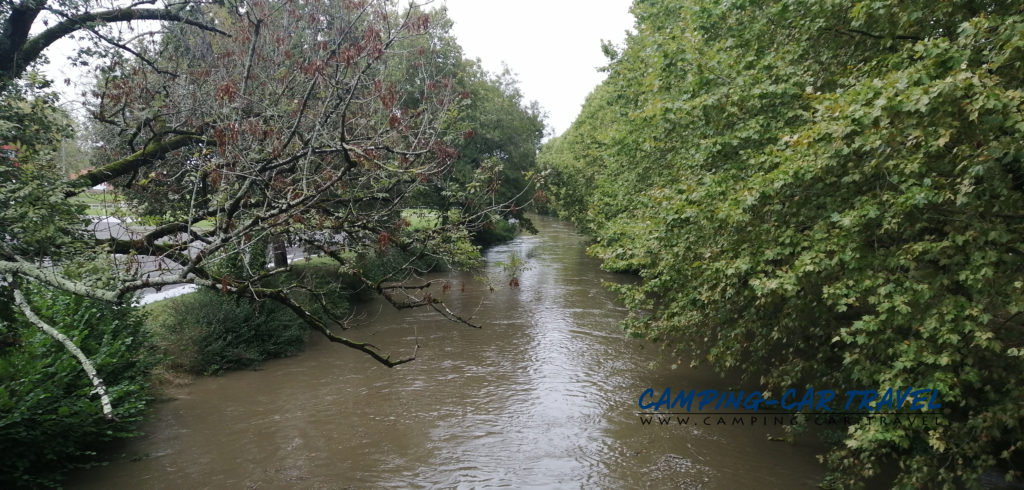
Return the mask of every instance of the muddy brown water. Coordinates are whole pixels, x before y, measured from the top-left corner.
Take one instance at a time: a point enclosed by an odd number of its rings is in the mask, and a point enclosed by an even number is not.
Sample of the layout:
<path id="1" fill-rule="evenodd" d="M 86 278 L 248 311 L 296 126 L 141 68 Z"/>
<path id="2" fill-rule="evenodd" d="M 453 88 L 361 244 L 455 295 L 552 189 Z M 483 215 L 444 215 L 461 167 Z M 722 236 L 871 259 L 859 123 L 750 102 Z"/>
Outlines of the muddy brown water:
<path id="1" fill-rule="evenodd" d="M 626 338 L 618 324 L 626 312 L 601 282 L 628 279 L 599 270 L 599 262 L 585 255 L 585 239 L 564 221 L 535 217 L 540 232 L 488 250 L 486 274 L 495 291 L 469 273 L 436 274 L 451 281 L 445 296 L 452 308 L 484 325 L 481 331 L 446 321 L 433 311 L 398 311 L 377 302 L 361 306 L 364 324 L 345 333 L 405 356 L 419 343 L 418 360 L 391 370 L 364 355 L 313 336 L 307 351 L 296 357 L 269 362 L 262 369 L 200 379 L 183 389 L 175 399 L 157 403 L 144 435 L 118 448 L 112 464 L 77 473 L 68 483 L 71 488 L 117 489 L 331 488 L 814 488 L 824 473 L 814 456 L 823 449 L 811 443 L 774 442 L 768 437 L 784 435 L 780 427 L 680 425 L 642 425 L 636 400 L 645 388 L 729 388 L 729 384 L 709 372 L 683 367 L 673 370 L 660 359 L 659 349 L 643 341 Z M 521 274 L 519 288 L 509 288 L 499 264 L 515 252 L 526 258 L 529 269 Z"/>

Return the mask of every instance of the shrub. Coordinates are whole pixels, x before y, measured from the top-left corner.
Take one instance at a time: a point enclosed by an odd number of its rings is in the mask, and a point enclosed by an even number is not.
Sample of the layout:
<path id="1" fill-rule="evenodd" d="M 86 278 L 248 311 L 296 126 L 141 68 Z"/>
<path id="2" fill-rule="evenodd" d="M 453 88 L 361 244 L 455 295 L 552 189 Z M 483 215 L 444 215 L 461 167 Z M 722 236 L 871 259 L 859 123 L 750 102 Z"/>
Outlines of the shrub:
<path id="1" fill-rule="evenodd" d="M 159 347 L 167 358 L 166 365 L 169 369 L 198 374 L 215 374 L 224 370 L 248 368 L 268 359 L 294 355 L 302 350 L 306 336 L 306 327 L 291 312 L 276 304 L 253 300 L 204 289 L 193 293 L 154 304 L 149 324 Z"/>
<path id="2" fill-rule="evenodd" d="M 337 263 L 325 256 L 297 260 L 290 265 L 291 270 L 284 274 L 272 276 L 263 284 L 267 287 L 278 288 L 288 284 L 299 284 L 308 289 L 293 291 L 291 295 L 295 300 L 315 316 L 326 318 L 343 315 L 349 311 L 350 300 L 355 293 L 365 291 L 365 287 L 352 273 L 345 273 Z M 352 260 L 356 259 L 353 253 Z"/>
<path id="3" fill-rule="evenodd" d="M 117 420 L 107 420 L 88 378 L 77 361 L 59 343 L 9 311 L 0 320 L 0 455 L 0 488 L 54 486 L 68 469 L 96 464 L 96 451 L 112 440 L 132 436 L 149 398 L 145 376 L 156 360 L 144 327 L 144 318 L 137 309 L 112 305 L 39 288 L 31 288 L 25 292 L 38 316 L 71 338 L 94 363 L 98 373 L 106 382 Z"/>
<path id="4" fill-rule="evenodd" d="M 518 230 L 516 226 L 503 219 L 497 218 L 487 223 L 473 234 L 472 240 L 474 244 L 485 247 L 509 241 L 517 236 Z"/>

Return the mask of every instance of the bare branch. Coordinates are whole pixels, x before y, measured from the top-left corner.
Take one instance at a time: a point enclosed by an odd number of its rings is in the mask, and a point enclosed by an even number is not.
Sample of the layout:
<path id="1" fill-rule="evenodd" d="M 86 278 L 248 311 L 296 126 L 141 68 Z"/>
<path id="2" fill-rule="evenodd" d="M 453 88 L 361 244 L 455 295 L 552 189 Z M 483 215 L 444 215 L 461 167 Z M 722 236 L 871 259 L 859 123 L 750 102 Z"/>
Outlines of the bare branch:
<path id="1" fill-rule="evenodd" d="M 36 315 L 15 282 L 13 276 L 7 275 L 5 280 L 12 285 L 15 304 L 19 307 L 27 319 L 34 325 L 49 336 L 57 341 L 76 358 L 89 378 L 94 387 L 94 391 L 99 395 L 104 416 L 108 419 L 114 419 L 113 410 L 104 381 L 100 378 L 91 361 L 71 339 L 45 322 Z"/>

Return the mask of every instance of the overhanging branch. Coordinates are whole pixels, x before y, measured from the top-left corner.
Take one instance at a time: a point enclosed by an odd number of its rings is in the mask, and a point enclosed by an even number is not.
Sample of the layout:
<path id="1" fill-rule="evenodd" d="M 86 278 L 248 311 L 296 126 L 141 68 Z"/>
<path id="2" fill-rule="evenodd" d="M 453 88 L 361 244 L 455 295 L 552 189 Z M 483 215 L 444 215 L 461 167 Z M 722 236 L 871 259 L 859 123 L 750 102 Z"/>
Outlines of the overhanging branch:
<path id="1" fill-rule="evenodd" d="M 69 197 L 78 194 L 88 188 L 104 183 L 150 164 L 154 163 L 169 153 L 194 144 L 209 143 L 214 143 L 201 135 L 183 135 L 171 138 L 167 140 L 151 143 L 141 150 L 131 155 L 88 172 L 70 182 L 71 189 L 65 193 Z"/>
<path id="2" fill-rule="evenodd" d="M 319 331 L 332 342 L 338 343 L 365 353 L 386 366 L 393 367 L 415 360 L 418 345 L 411 356 L 393 360 L 390 355 L 383 354 L 378 347 L 368 343 L 357 342 L 334 334 L 324 322 L 310 313 L 283 292 L 276 290 L 249 290 L 260 296 L 271 299 L 288 308 L 292 311 L 309 326 Z"/>
<path id="3" fill-rule="evenodd" d="M 0 67 L 0 80 L 13 80 L 21 76 L 27 67 L 39 57 L 44 50 L 58 40 L 86 27 L 91 24 L 126 22 L 137 20 L 150 20 L 176 22 L 192 26 L 207 31 L 227 36 L 229 35 L 217 28 L 196 20 L 187 18 L 179 13 L 169 9 L 131 8 L 123 8 L 97 12 L 88 12 L 68 16 L 62 21 L 46 29 L 26 42 L 14 55 L 13 65 Z"/>

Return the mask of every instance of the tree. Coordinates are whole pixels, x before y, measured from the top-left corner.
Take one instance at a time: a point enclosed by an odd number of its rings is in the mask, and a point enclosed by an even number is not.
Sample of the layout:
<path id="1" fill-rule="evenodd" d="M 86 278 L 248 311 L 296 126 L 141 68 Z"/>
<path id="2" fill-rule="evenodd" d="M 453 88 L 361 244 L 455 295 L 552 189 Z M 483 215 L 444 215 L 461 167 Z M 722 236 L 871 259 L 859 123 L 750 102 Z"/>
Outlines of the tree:
<path id="1" fill-rule="evenodd" d="M 463 137 L 447 129 L 446 121 L 465 102 L 439 47 L 448 35 L 415 3 L 400 10 L 390 1 L 314 0 L 176 3 L 160 10 L 134 6 L 95 11 L 93 1 L 25 1 L 5 7 L 0 56 L 8 92 L 21 85 L 30 65 L 54 39 L 82 31 L 96 37 L 91 49 L 105 52 L 91 111 L 104 145 L 96 151 L 96 168 L 74 179 L 61 179 L 34 162 L 0 196 L 11 211 L 0 241 L 0 290 L 7 298 L 23 296 L 26 283 L 37 283 L 106 302 L 125 303 L 139 289 L 185 283 L 282 304 L 332 341 L 354 348 L 391 367 L 412 360 L 416 354 L 395 359 L 373 344 L 356 342 L 334 332 L 345 321 L 313 314 L 292 297 L 304 287 L 299 284 L 269 285 L 282 271 L 266 271 L 260 246 L 272 237 L 288 235 L 325 255 L 399 308 L 430 307 L 456 321 L 467 323 L 429 292 L 430 283 L 407 285 L 400 282 L 415 270 L 416 259 L 429 255 L 454 263 L 466 263 L 465 232 L 497 208 L 509 205 L 485 200 L 484 172 L 459 187 L 447 178 L 458 155 L 453 145 Z M 78 208 L 66 199 L 103 182 L 118 182 L 140 199 L 152 196 L 160 217 L 146 232 L 97 240 L 87 233 Z M 436 228 L 411 230 L 400 214 L 417 189 L 438 187 L 463 197 L 451 219 Z M 365 274 L 352 259 L 360 252 L 379 252 L 402 249 L 407 260 L 383 273 Z M 111 25 L 140 19 L 162 20 L 161 35 L 130 41 L 106 30 Z M 104 258 L 118 273 L 106 282 L 64 273 L 77 263 Z M 25 24 L 37 19 L 45 9 L 62 20 L 30 38 Z M 16 301 L 24 317 L 34 319 L 28 301 Z M 146 268 L 144 257 L 160 259 L 160 268 Z M 107 405 L 102 380 L 94 376 L 95 387 Z M 42 329 L 59 327 L 35 322 Z"/>
<path id="2" fill-rule="evenodd" d="M 1024 369 L 1021 290 L 1024 184 L 1021 48 L 1024 18 L 1015 2 L 816 2 L 793 0 L 772 3 L 665 0 L 636 2 L 637 31 L 609 65 L 610 77 L 591 97 L 573 128 L 541 156 L 557 175 L 551 193 L 597 239 L 593 250 L 609 269 L 637 271 L 645 281 L 619 288 L 634 313 L 625 325 L 631 334 L 666 342 L 677 355 L 727 370 L 739 368 L 774 391 L 802 384 L 850 389 L 925 386 L 939 390 L 943 406 L 936 427 L 880 426 L 864 419 L 838 435 L 842 442 L 827 455 L 831 486 L 857 487 L 889 465 L 898 465 L 897 487 L 977 487 L 981 472 L 999 470 L 1009 479 L 1020 479 L 1024 387 L 1016 374 Z"/>
<path id="3" fill-rule="evenodd" d="M 501 74 L 489 75 L 475 61 L 466 61 L 461 69 L 459 85 L 466 88 L 469 98 L 457 121 L 465 140 L 460 146 L 460 154 L 455 163 L 456 174 L 465 182 L 471 182 L 480 168 L 489 165 L 494 166 L 495 178 L 489 185 L 492 204 L 512 202 L 516 209 L 512 214 L 517 218 L 522 218 L 522 211 L 534 197 L 525 190 L 529 188 L 527 174 L 534 169 L 537 151 L 544 134 L 543 113 L 536 103 L 526 104 L 514 77 L 507 67 Z"/>
<path id="4" fill-rule="evenodd" d="M 491 216 L 479 220 L 479 225 L 469 230 L 477 243 L 487 244 L 509 236 L 501 232 L 514 231 L 514 227 L 503 225 L 510 219 L 518 220 L 521 227 L 532 231 L 532 224 L 523 215 L 524 209 L 533 202 L 535 160 L 544 132 L 544 114 L 536 102 L 527 103 L 512 73 L 506 68 L 502 73 L 492 74 L 485 71 L 478 60 L 464 60 L 461 47 L 452 39 L 437 41 L 437 61 L 449 67 L 456 75 L 454 82 L 463 101 L 446 124 L 446 129 L 462 138 L 452 143 L 459 151 L 448 180 L 433 188 L 422 189 L 415 197 L 416 202 L 428 208 L 443 209 L 486 206 Z M 484 187 L 484 202 L 475 202 L 472 195 L 451 192 L 452 186 L 462 189 Z M 446 27 L 452 23 L 443 9 L 433 12 L 431 22 Z"/>

